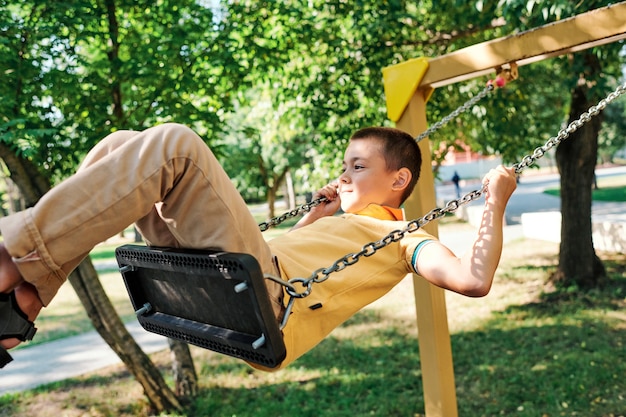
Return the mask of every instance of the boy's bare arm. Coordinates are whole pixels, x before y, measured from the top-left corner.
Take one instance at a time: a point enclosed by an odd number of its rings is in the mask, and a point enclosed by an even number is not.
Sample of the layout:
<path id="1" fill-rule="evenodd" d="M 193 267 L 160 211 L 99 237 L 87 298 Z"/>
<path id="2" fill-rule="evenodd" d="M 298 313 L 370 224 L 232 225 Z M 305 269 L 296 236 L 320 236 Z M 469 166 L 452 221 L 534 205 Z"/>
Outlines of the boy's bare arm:
<path id="1" fill-rule="evenodd" d="M 313 208 L 307 213 L 293 226 L 292 230 L 305 226 L 314 222 L 320 218 L 334 215 L 340 207 L 341 202 L 337 192 L 337 183 L 331 183 L 321 189 L 313 195 L 313 201 L 324 196 L 327 200 L 327 201 Z"/>
<path id="2" fill-rule="evenodd" d="M 484 179 L 488 182 L 485 205 L 481 223 L 477 236 L 472 246 L 461 258 L 457 258 L 448 248 L 437 242 L 423 247 L 418 258 L 418 269 L 420 274 L 435 285 L 469 296 L 477 297 L 486 295 L 490 290 L 495 272 L 501 256 L 503 237 L 503 221 L 506 205 L 516 186 L 516 180 L 514 170 L 501 166 L 490 171 Z"/>

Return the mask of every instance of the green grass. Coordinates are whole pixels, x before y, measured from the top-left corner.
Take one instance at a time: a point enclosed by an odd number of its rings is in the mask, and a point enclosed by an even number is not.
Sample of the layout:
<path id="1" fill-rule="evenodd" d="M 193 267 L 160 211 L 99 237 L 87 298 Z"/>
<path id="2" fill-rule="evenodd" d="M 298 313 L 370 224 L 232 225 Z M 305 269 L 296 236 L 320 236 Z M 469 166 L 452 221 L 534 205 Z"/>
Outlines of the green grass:
<path id="1" fill-rule="evenodd" d="M 555 292 L 542 284 L 557 262 L 558 245 L 552 243 L 523 240 L 507 244 L 497 278 L 490 295 L 479 300 L 447 293 L 447 304 L 453 350 L 459 416 L 626 416 L 626 258 L 623 254 L 600 254 L 612 279 L 604 287 L 585 293 Z M 425 410 L 411 281 L 406 279 L 388 295 L 361 312 L 335 331 L 317 347 L 286 369 L 277 373 L 259 373 L 236 360 L 197 348 L 192 348 L 200 384 L 200 392 L 180 416 L 422 416 Z M 56 383 L 36 390 L 0 398 L 0 416 L 47 416 L 70 415 L 117 416 L 147 415 L 148 411 L 140 388 L 120 365 L 97 373 Z M 152 357 L 169 376 L 169 353 L 163 352 Z"/>
<path id="2" fill-rule="evenodd" d="M 620 187 L 610 187 L 593 190 L 592 195 L 593 200 L 600 201 L 611 201 L 626 202 L 626 186 L 622 186 Z"/>
<path id="3" fill-rule="evenodd" d="M 619 177 L 613 178 L 603 179 L 599 181 L 599 188 L 592 191 L 592 199 L 595 201 L 620 202 L 626 202 L 626 177 L 620 176 Z M 546 189 L 544 193 L 555 196 L 560 196 L 560 188 L 554 188 L 550 189 Z"/>
<path id="4" fill-rule="evenodd" d="M 617 186 L 615 187 L 610 187 L 597 189 L 592 191 L 592 199 L 595 201 L 618 202 L 626 202 L 626 186 Z M 547 194 L 555 196 L 560 196 L 560 189 L 548 189 L 544 191 Z"/>
<path id="5" fill-rule="evenodd" d="M 542 283 L 556 264 L 558 244 L 522 240 L 507 245 L 492 294 L 476 300 L 447 293 L 447 304 L 454 360 L 459 416 L 626 416 L 626 322 L 626 256 L 601 254 L 611 278 L 606 286 L 587 293 L 545 292 Z M 200 392 L 179 416 L 418 416 L 424 413 L 424 398 L 411 282 L 403 282 L 388 295 L 352 318 L 314 349 L 285 370 L 277 373 L 259 373 L 236 360 L 194 347 L 192 351 L 199 376 Z M 0 397 L 0 416 L 55 416 L 62 415 L 125 416 L 148 415 L 148 408 L 141 389 L 120 365 L 83 377 L 70 379 L 22 393 Z M 50 307 L 44 310 L 38 321 L 38 343 L 88 330 L 91 325 L 71 287 L 66 285 Z M 114 269 L 101 271 L 103 284 L 118 311 L 128 320 L 135 320 L 119 273 Z M 96 263 L 113 260 L 116 243 L 97 246 L 92 255 Z M 163 352 L 152 356 L 170 380 L 169 353 Z M 291 226 L 292 221 L 273 231 L 280 234 Z M 442 219 L 443 227 L 458 227 L 454 222 Z"/>

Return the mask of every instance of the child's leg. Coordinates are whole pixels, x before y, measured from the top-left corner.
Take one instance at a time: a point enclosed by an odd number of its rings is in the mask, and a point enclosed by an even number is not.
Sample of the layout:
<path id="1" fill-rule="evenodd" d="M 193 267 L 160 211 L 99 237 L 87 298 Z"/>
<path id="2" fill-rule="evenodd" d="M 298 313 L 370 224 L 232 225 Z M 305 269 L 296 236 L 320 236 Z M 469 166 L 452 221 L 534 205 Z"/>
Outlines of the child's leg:
<path id="1" fill-rule="evenodd" d="M 136 134 L 107 150 L 108 141 L 104 142 L 87 162 L 77 173 L 50 191 L 33 207 L 19 213 L 0 219 L 0 227 L 6 246 L 25 280 L 35 285 L 44 304 L 48 304 L 68 275 L 96 244 L 118 233 L 132 223 L 151 214 L 158 202 L 157 211 L 180 246 L 194 248 L 218 248 L 223 250 L 249 253 L 256 257 L 264 271 L 274 271 L 271 254 L 254 220 L 240 196 L 208 148 L 196 134 L 183 126 L 170 124 L 158 126 Z M 114 136 L 110 141 L 122 139 Z"/>
<path id="2" fill-rule="evenodd" d="M 149 214 L 134 222 L 149 245 L 165 247 L 180 247 L 180 244 L 176 240 L 163 220 L 159 215 L 155 206 Z M 111 153 L 124 144 L 134 136 L 140 133 L 140 131 L 128 131 L 117 131 L 109 135 L 90 150 L 77 171 L 78 172 L 92 165 Z"/>

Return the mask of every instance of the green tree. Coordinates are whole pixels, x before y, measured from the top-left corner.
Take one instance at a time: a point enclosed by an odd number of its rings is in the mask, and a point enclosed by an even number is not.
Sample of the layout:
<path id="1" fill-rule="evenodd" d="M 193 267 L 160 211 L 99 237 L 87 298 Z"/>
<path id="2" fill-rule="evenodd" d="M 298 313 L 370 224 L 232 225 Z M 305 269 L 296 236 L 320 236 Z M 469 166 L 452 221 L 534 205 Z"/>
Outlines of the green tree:
<path id="1" fill-rule="evenodd" d="M 604 110 L 604 121 L 599 136 L 599 147 L 600 161 L 603 163 L 613 163 L 615 154 L 619 151 L 626 148 L 626 107 L 623 100 L 615 102 Z"/>
<path id="2" fill-rule="evenodd" d="M 576 3 L 561 1 L 551 3 L 523 0 L 465 2 L 457 0 L 412 3 L 400 1 L 379 2 L 309 1 L 306 6 L 295 2 L 254 2 L 245 0 L 227 6 L 229 16 L 244 24 L 245 30 L 237 31 L 252 69 L 250 79 L 258 76 L 275 86 L 274 99 L 278 102 L 298 102 L 294 117 L 303 119 L 304 130 L 317 136 L 316 147 L 324 155 L 338 154 L 325 165 L 333 171 L 338 167 L 339 152 L 351 132 L 364 125 L 385 123 L 380 68 L 417 56 L 438 56 L 478 42 L 532 28 L 606 5 L 607 1 Z M 510 164 L 541 144 L 566 121 L 578 115 L 582 108 L 595 102 L 597 91 L 606 91 L 603 80 L 616 78 L 623 59 L 618 54 L 621 45 L 615 44 L 524 67 L 519 80 L 475 107 L 472 111 L 433 136 L 433 148 L 439 148 L 439 142 L 450 145 L 460 138 L 478 151 L 488 154 L 499 154 Z M 573 195 L 565 191 L 563 195 L 563 235 L 558 280 L 585 286 L 594 285 L 602 275 L 591 242 L 590 219 L 590 213 L 568 213 L 569 208 L 591 207 L 585 191 Z M 477 80 L 436 90 L 428 109 L 429 120 L 438 120 L 482 88 L 486 79 Z M 585 190 L 593 169 L 565 173 L 573 164 L 595 160 L 595 149 L 576 150 L 558 162 L 564 183 L 562 189 Z M 595 143 L 599 126 L 594 124 L 587 134 Z M 582 142 L 574 137 L 557 153 L 564 155 L 572 142 Z M 581 260 L 590 267 L 579 268 L 572 264 Z M 581 230 L 586 244 L 580 244 Z M 292 30 L 297 21 L 300 29 Z"/>
<path id="3" fill-rule="evenodd" d="M 53 2 L 25 1 L 18 4 L 0 3 L 0 24 L 2 29 L 1 58 L 3 73 L 2 94 L 9 98 L 1 103 L 0 154 L 7 168 L 7 173 L 23 193 L 27 205 L 31 206 L 56 182 L 73 171 L 85 152 L 106 134 L 118 129 L 141 129 L 156 123 L 174 120 L 193 126 L 200 133 L 214 132 L 220 129 L 220 114 L 228 108 L 228 92 L 234 89 L 237 76 L 223 77 L 230 71 L 237 72 L 237 65 L 227 49 L 220 49 L 215 43 L 218 28 L 212 10 L 194 2 L 164 1 L 160 2 L 112 0 L 102 1 L 78 0 L 69 2 Z M 180 404 L 148 357 L 132 341 L 104 293 L 91 262 L 86 261 L 69 277 L 96 328 L 141 383 L 150 402 L 156 411 L 180 408 Z"/>
<path id="4" fill-rule="evenodd" d="M 313 161 L 308 166 L 315 170 L 306 179 L 312 191 L 338 175 L 343 150 L 351 133 L 360 127 L 387 124 L 381 69 L 406 59 L 421 56 L 435 56 L 486 39 L 501 26 L 502 22 L 461 3 L 456 9 L 459 15 L 450 13 L 450 2 L 423 2 L 416 4 L 401 1 L 377 2 L 310 1 L 305 4 L 298 1 L 245 1 L 223 3 L 225 15 L 238 25 L 226 26 L 224 36 L 240 42 L 242 47 L 236 57 L 248 63 L 250 70 L 247 80 L 253 85 L 269 85 L 269 92 L 276 108 L 287 106 L 285 113 L 291 123 L 299 126 L 294 138 L 307 137 L 312 148 L 310 153 L 318 156 L 318 161 Z M 454 104 L 466 99 L 466 95 L 446 90 L 442 99 L 434 104 L 435 116 L 449 110 Z M 480 122 L 470 119 L 466 127 L 479 126 Z"/>
<path id="5" fill-rule="evenodd" d="M 573 134 L 571 138 L 558 146 L 556 153 L 557 164 L 561 177 L 561 208 L 562 216 L 559 264 L 551 280 L 562 286 L 588 288 L 596 286 L 605 278 L 604 266 L 593 248 L 591 217 L 591 193 L 598 154 L 598 136 L 602 123 L 602 114 Z M 561 88 L 570 92 L 570 101 L 564 108 L 568 109 L 568 122 L 575 120 L 585 111 L 600 100 L 610 89 L 610 84 L 621 78 L 621 70 L 624 61 L 620 53 L 622 45 L 615 43 L 577 53 L 555 60 L 552 73 L 561 79 Z M 548 5 L 541 2 L 517 0 L 503 2 L 503 15 L 511 20 L 518 19 L 518 28 L 523 30 L 600 7 L 608 5 L 608 1 L 597 1 L 574 3 L 566 1 L 552 2 Z"/>
<path id="6" fill-rule="evenodd" d="M 281 187 L 291 173 L 308 160 L 307 154 L 312 140 L 303 134 L 304 128 L 298 124 L 299 119 L 293 117 L 290 103 L 282 103 L 277 109 L 271 98 L 271 91 L 266 86 L 261 90 L 253 90 L 242 96 L 241 104 L 246 104 L 227 117 L 228 133 L 223 136 L 227 157 L 220 159 L 225 169 L 234 180 L 236 187 L 251 198 L 250 193 L 256 191 L 257 197 L 265 198 L 269 206 L 269 216 L 274 217 L 276 200 Z"/>

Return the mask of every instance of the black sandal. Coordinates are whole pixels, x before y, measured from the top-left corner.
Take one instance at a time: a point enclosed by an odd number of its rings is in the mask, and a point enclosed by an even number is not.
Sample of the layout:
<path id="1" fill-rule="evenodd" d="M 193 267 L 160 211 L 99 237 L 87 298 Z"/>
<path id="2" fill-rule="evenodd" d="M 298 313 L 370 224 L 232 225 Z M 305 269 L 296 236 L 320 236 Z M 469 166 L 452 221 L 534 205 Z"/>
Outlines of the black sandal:
<path id="1" fill-rule="evenodd" d="M 17 338 L 22 341 L 32 340 L 37 330 L 33 322 L 29 321 L 27 316 L 20 308 L 17 303 L 14 290 L 10 293 L 0 293 L 0 340 L 12 338 Z M 0 368 L 2 368 L 7 364 L 13 360 L 7 350 L 0 346 Z"/>

